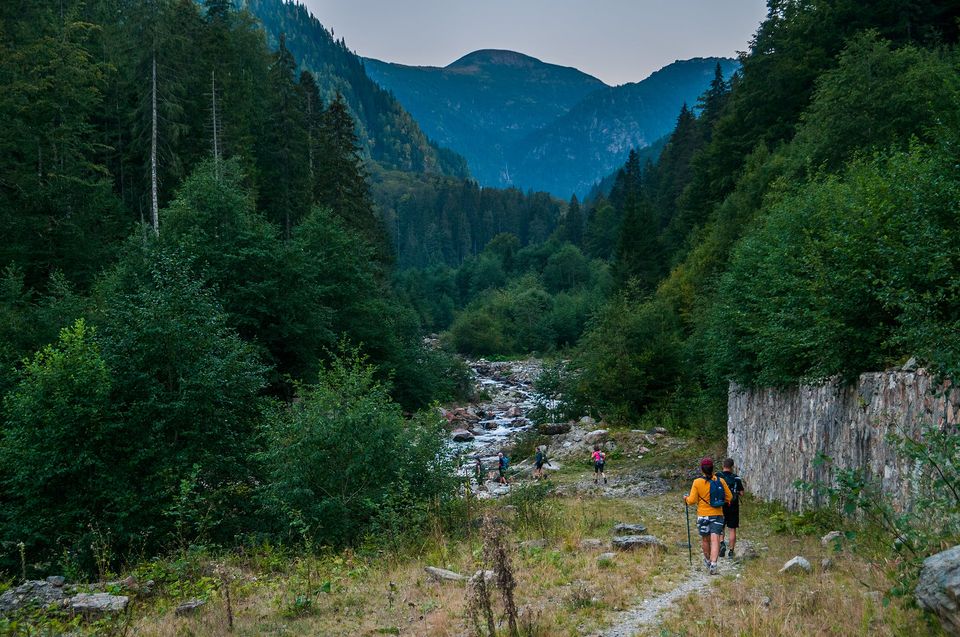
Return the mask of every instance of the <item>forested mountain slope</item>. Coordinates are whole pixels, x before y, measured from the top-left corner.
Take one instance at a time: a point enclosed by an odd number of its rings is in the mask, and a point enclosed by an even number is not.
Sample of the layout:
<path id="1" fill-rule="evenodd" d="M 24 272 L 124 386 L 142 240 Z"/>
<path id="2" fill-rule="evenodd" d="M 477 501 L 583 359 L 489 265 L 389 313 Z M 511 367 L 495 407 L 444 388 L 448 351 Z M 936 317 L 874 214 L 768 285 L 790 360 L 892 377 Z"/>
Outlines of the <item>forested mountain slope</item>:
<path id="1" fill-rule="evenodd" d="M 275 49 L 282 34 L 300 67 L 314 73 L 322 99 L 329 102 L 338 91 L 344 96 L 356 121 L 361 142 L 371 158 L 390 168 L 467 177 L 467 169 L 461 157 L 427 138 L 418 124 L 395 98 L 368 77 L 361 60 L 349 50 L 344 40 L 337 40 L 302 4 L 285 0 L 242 0 L 242 4 L 263 24 L 270 47 Z"/>

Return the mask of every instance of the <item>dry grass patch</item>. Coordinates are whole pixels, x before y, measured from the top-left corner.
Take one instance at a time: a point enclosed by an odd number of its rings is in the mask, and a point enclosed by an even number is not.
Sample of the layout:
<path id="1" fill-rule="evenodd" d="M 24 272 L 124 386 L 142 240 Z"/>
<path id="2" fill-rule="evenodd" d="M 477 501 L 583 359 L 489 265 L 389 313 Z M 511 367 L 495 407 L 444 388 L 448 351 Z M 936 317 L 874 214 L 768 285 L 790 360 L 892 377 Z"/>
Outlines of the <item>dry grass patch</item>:
<path id="1" fill-rule="evenodd" d="M 467 589 L 463 583 L 433 582 L 422 569 L 429 564 L 469 575 L 484 566 L 480 533 L 473 533 L 470 540 L 434 536 L 414 553 L 367 555 L 348 553 L 319 557 L 300 557 L 281 573 L 245 572 L 246 585 L 233 587 L 235 628 L 231 634 L 227 629 L 224 599 L 216 594 L 197 615 L 185 618 L 174 617 L 172 602 L 139 609 L 133 632 L 148 637 L 195 635 L 379 635 L 384 634 L 461 636 L 467 632 Z M 670 587 L 683 570 L 679 550 L 624 552 L 607 562 L 598 561 L 599 554 L 613 550 L 608 545 L 615 522 L 645 522 L 656 535 L 659 523 L 645 518 L 652 511 L 646 502 L 546 497 L 538 500 L 534 494 L 527 503 L 518 498 L 488 505 L 504 522 L 502 528 L 510 550 L 515 579 L 520 633 L 533 636 L 579 636 L 586 627 L 600 625 L 612 610 L 626 608 L 648 592 Z M 545 547 L 517 548 L 520 540 L 546 538 Z M 582 539 L 602 539 L 602 547 L 581 549 Z M 498 629 L 506 630 L 500 601 L 495 604 Z"/>

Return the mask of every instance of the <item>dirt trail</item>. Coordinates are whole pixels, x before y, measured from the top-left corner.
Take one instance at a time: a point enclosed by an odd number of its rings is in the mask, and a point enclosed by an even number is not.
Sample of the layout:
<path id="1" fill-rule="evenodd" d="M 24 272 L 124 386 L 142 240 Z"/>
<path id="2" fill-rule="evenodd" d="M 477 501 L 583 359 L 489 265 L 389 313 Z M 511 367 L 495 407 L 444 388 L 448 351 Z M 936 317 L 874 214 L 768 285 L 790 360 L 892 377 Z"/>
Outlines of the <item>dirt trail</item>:
<path id="1" fill-rule="evenodd" d="M 696 545 L 694 553 L 694 563 L 685 579 L 670 590 L 655 596 L 643 599 L 630 608 L 617 614 L 610 627 L 598 632 L 591 633 L 591 637 L 635 637 L 642 629 L 657 626 L 663 612 L 669 609 L 677 602 L 690 594 L 697 593 L 717 582 L 721 577 L 739 572 L 739 562 L 721 558 L 719 562 L 720 570 L 718 576 L 709 576 L 701 563 L 702 557 Z"/>

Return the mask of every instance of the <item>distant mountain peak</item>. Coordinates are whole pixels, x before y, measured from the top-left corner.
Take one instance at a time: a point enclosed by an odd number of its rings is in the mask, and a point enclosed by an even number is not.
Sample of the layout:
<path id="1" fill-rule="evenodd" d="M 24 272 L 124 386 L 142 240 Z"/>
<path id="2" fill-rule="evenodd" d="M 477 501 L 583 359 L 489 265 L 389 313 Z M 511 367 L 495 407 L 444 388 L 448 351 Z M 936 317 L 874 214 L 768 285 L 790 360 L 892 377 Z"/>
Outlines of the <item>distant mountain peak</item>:
<path id="1" fill-rule="evenodd" d="M 494 49 L 482 49 L 470 53 L 449 64 L 446 68 L 451 70 L 490 65 L 520 68 L 529 68 L 546 64 L 539 59 L 515 51 Z"/>

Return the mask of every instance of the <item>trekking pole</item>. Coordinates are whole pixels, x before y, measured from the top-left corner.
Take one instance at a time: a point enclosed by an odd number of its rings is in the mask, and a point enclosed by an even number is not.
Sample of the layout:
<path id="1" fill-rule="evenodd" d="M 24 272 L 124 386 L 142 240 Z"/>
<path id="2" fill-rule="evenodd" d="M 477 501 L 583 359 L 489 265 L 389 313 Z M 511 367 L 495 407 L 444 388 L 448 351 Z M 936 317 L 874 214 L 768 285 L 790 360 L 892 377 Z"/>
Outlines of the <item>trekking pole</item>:
<path id="1" fill-rule="evenodd" d="M 692 566 L 692 543 L 690 530 L 689 513 L 689 507 L 685 502 L 684 507 L 686 516 L 686 520 L 688 540 L 688 557 L 689 565 Z"/>

